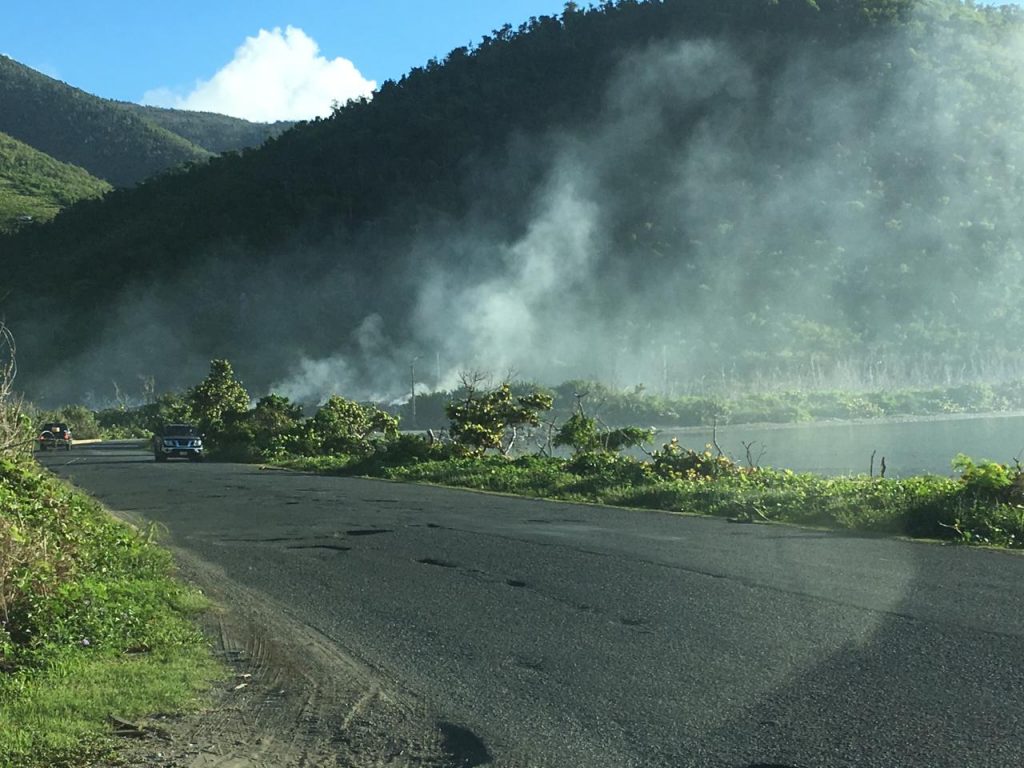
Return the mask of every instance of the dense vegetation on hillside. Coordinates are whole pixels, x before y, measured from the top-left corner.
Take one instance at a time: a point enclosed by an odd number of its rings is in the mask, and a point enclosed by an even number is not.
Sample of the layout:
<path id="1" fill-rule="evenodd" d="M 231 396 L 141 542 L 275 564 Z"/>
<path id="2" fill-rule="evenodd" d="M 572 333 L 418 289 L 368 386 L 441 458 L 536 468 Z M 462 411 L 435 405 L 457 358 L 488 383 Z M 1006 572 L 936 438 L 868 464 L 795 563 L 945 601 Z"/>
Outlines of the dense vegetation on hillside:
<path id="1" fill-rule="evenodd" d="M 442 385 L 450 368 L 510 368 L 550 383 L 584 375 L 626 385 L 644 383 L 669 396 L 736 384 L 888 387 L 889 383 L 947 384 L 1021 373 L 1024 221 L 1024 83 L 1021 78 L 1022 20 L 1014 8 L 976 8 L 951 0 L 782 0 L 755 4 L 746 0 L 621 0 L 505 28 L 383 86 L 371 101 L 340 108 L 331 118 L 301 125 L 255 150 L 227 156 L 70 210 L 53 224 L 2 243 L 25 266 L 4 276 L 9 319 L 23 318 L 28 285 L 47 285 L 59 274 L 82 306 L 98 307 L 23 335 L 26 377 L 42 395 L 60 390 L 44 373 L 53 360 L 69 361 L 97 389 L 117 377 L 155 376 L 162 388 L 190 378 L 213 356 L 230 354 L 249 383 L 312 399 L 334 389 L 367 393 L 406 391 L 411 361 L 437 358 L 426 384 Z"/>
<path id="2" fill-rule="evenodd" d="M 41 74 L 4 56 L 0 57 L 0 130 L 59 160 L 83 167 L 92 174 L 117 186 L 131 185 L 158 172 L 189 162 L 201 161 L 210 156 L 209 152 L 114 103 L 89 94 Z"/>
<path id="3" fill-rule="evenodd" d="M 0 232 L 10 232 L 23 225 L 40 223 L 52 219 L 59 210 L 80 200 L 98 197 L 111 189 L 110 185 L 90 175 L 83 169 L 60 162 L 0 132 Z"/>
<path id="4" fill-rule="evenodd" d="M 207 112 L 200 112 L 139 105 L 126 102 L 117 102 L 120 106 L 208 151 L 219 154 L 259 146 L 271 137 L 279 135 L 295 124 L 290 121 L 280 121 L 273 123 L 257 123 L 230 116 Z"/>

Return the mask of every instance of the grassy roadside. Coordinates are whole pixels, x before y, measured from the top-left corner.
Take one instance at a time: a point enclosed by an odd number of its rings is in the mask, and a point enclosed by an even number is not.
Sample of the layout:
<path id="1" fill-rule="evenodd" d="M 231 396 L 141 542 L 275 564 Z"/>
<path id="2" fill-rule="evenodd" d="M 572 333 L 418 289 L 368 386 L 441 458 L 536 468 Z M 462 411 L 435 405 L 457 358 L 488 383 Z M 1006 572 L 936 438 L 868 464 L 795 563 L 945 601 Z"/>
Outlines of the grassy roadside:
<path id="1" fill-rule="evenodd" d="M 665 446 L 650 463 L 608 453 L 582 454 L 571 459 L 531 456 L 510 460 L 499 456 L 415 458 L 386 447 L 363 459 L 340 457 L 294 458 L 276 462 L 293 469 L 333 474 L 359 475 L 554 499 L 715 516 L 740 521 L 775 521 L 842 530 L 872 532 L 1013 548 L 1024 548 L 1024 500 L 1021 495 L 1022 480 L 1014 469 L 990 462 L 975 463 L 963 456 L 958 479 L 933 476 L 887 479 L 865 477 L 827 477 L 783 471 L 743 468 L 721 456 Z"/>
<path id="2" fill-rule="evenodd" d="M 146 535 L 111 518 L 95 501 L 58 481 L 29 460 L 0 460 L 0 767 L 82 766 L 114 749 L 110 717 L 131 720 L 153 714 L 188 710 L 200 706 L 203 692 L 221 672 L 191 617 L 206 606 L 202 595 L 173 581 L 170 554 L 154 545 Z"/>

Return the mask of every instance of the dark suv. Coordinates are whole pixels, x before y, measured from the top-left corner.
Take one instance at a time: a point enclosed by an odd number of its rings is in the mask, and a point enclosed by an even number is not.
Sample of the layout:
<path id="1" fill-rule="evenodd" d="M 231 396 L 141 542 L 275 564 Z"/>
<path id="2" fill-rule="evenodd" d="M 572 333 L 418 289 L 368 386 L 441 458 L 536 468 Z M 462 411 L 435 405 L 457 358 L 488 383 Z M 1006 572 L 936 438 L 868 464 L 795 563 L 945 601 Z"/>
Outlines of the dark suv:
<path id="1" fill-rule="evenodd" d="M 153 438 L 153 448 L 155 461 L 164 461 L 172 457 L 188 458 L 193 461 L 201 461 L 203 457 L 203 437 L 198 428 L 192 425 L 184 424 L 167 424 L 157 431 Z"/>
<path id="2" fill-rule="evenodd" d="M 72 437 L 70 429 L 67 424 L 60 422 L 48 422 L 42 425 L 37 439 L 38 441 L 39 450 L 44 451 L 53 448 L 63 448 L 66 450 L 70 450 L 72 446 Z"/>

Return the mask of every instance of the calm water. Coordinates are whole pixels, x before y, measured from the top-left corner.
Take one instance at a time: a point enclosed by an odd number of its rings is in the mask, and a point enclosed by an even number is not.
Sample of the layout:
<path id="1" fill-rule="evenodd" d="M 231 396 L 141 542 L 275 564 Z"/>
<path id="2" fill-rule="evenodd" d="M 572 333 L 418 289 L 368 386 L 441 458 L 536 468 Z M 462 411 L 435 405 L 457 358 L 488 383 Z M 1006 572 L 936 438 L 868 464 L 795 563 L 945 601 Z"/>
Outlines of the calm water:
<path id="1" fill-rule="evenodd" d="M 753 425 L 719 426 L 716 439 L 724 452 L 745 464 L 744 442 L 755 441 L 752 451 L 754 458 L 764 449 L 760 465 L 826 474 L 868 474 L 872 452 L 876 450 L 875 471 L 877 475 L 883 455 L 887 464 L 887 478 L 927 473 L 951 475 L 951 460 L 960 452 L 977 459 L 985 458 L 1007 463 L 1024 454 L 1024 413 L 1006 415 L 964 416 L 898 421 L 836 422 L 789 425 Z M 711 428 L 670 428 L 659 432 L 655 442 L 656 447 L 676 436 L 685 447 L 701 450 L 712 438 Z"/>

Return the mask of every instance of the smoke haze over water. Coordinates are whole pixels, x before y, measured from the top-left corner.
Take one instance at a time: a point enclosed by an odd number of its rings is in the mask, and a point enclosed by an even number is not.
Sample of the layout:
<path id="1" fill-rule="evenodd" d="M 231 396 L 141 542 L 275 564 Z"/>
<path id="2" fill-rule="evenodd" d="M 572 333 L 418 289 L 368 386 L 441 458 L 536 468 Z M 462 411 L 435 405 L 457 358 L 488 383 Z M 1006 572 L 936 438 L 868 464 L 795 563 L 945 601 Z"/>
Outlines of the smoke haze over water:
<path id="1" fill-rule="evenodd" d="M 224 282 L 224 254 L 185 284 L 132 296 L 90 360 L 109 369 L 141 347 L 160 351 L 137 364 L 169 381 L 186 370 L 195 382 L 212 356 L 231 357 L 243 378 L 307 403 L 334 393 L 388 399 L 409 391 L 411 374 L 423 388 L 451 387 L 458 369 L 516 373 L 546 383 L 589 377 L 666 393 L 751 386 L 894 386 L 1020 375 L 1024 369 L 1011 344 L 989 348 L 978 340 L 1002 338 L 1024 324 L 1020 310 L 1024 216 L 1024 47 L 1020 34 L 983 30 L 972 37 L 931 18 L 881 40 L 871 38 L 839 48 L 813 41 L 783 53 L 765 45 L 706 40 L 661 43 L 626 57 L 607 84 L 600 120 L 591 125 L 516 138 L 470 174 L 470 178 L 496 177 L 478 188 L 476 211 L 461 219 L 420 222 L 415 235 L 345 234 Z M 201 329 L 174 325 L 172 296 L 209 293 L 212 280 L 226 293 L 212 320 L 232 333 L 205 340 Z M 541 169 L 542 182 L 520 200 L 503 199 L 530 171 Z M 384 254 L 403 269 L 377 274 L 370 266 Z M 508 206 L 508 221 L 493 215 Z"/>

